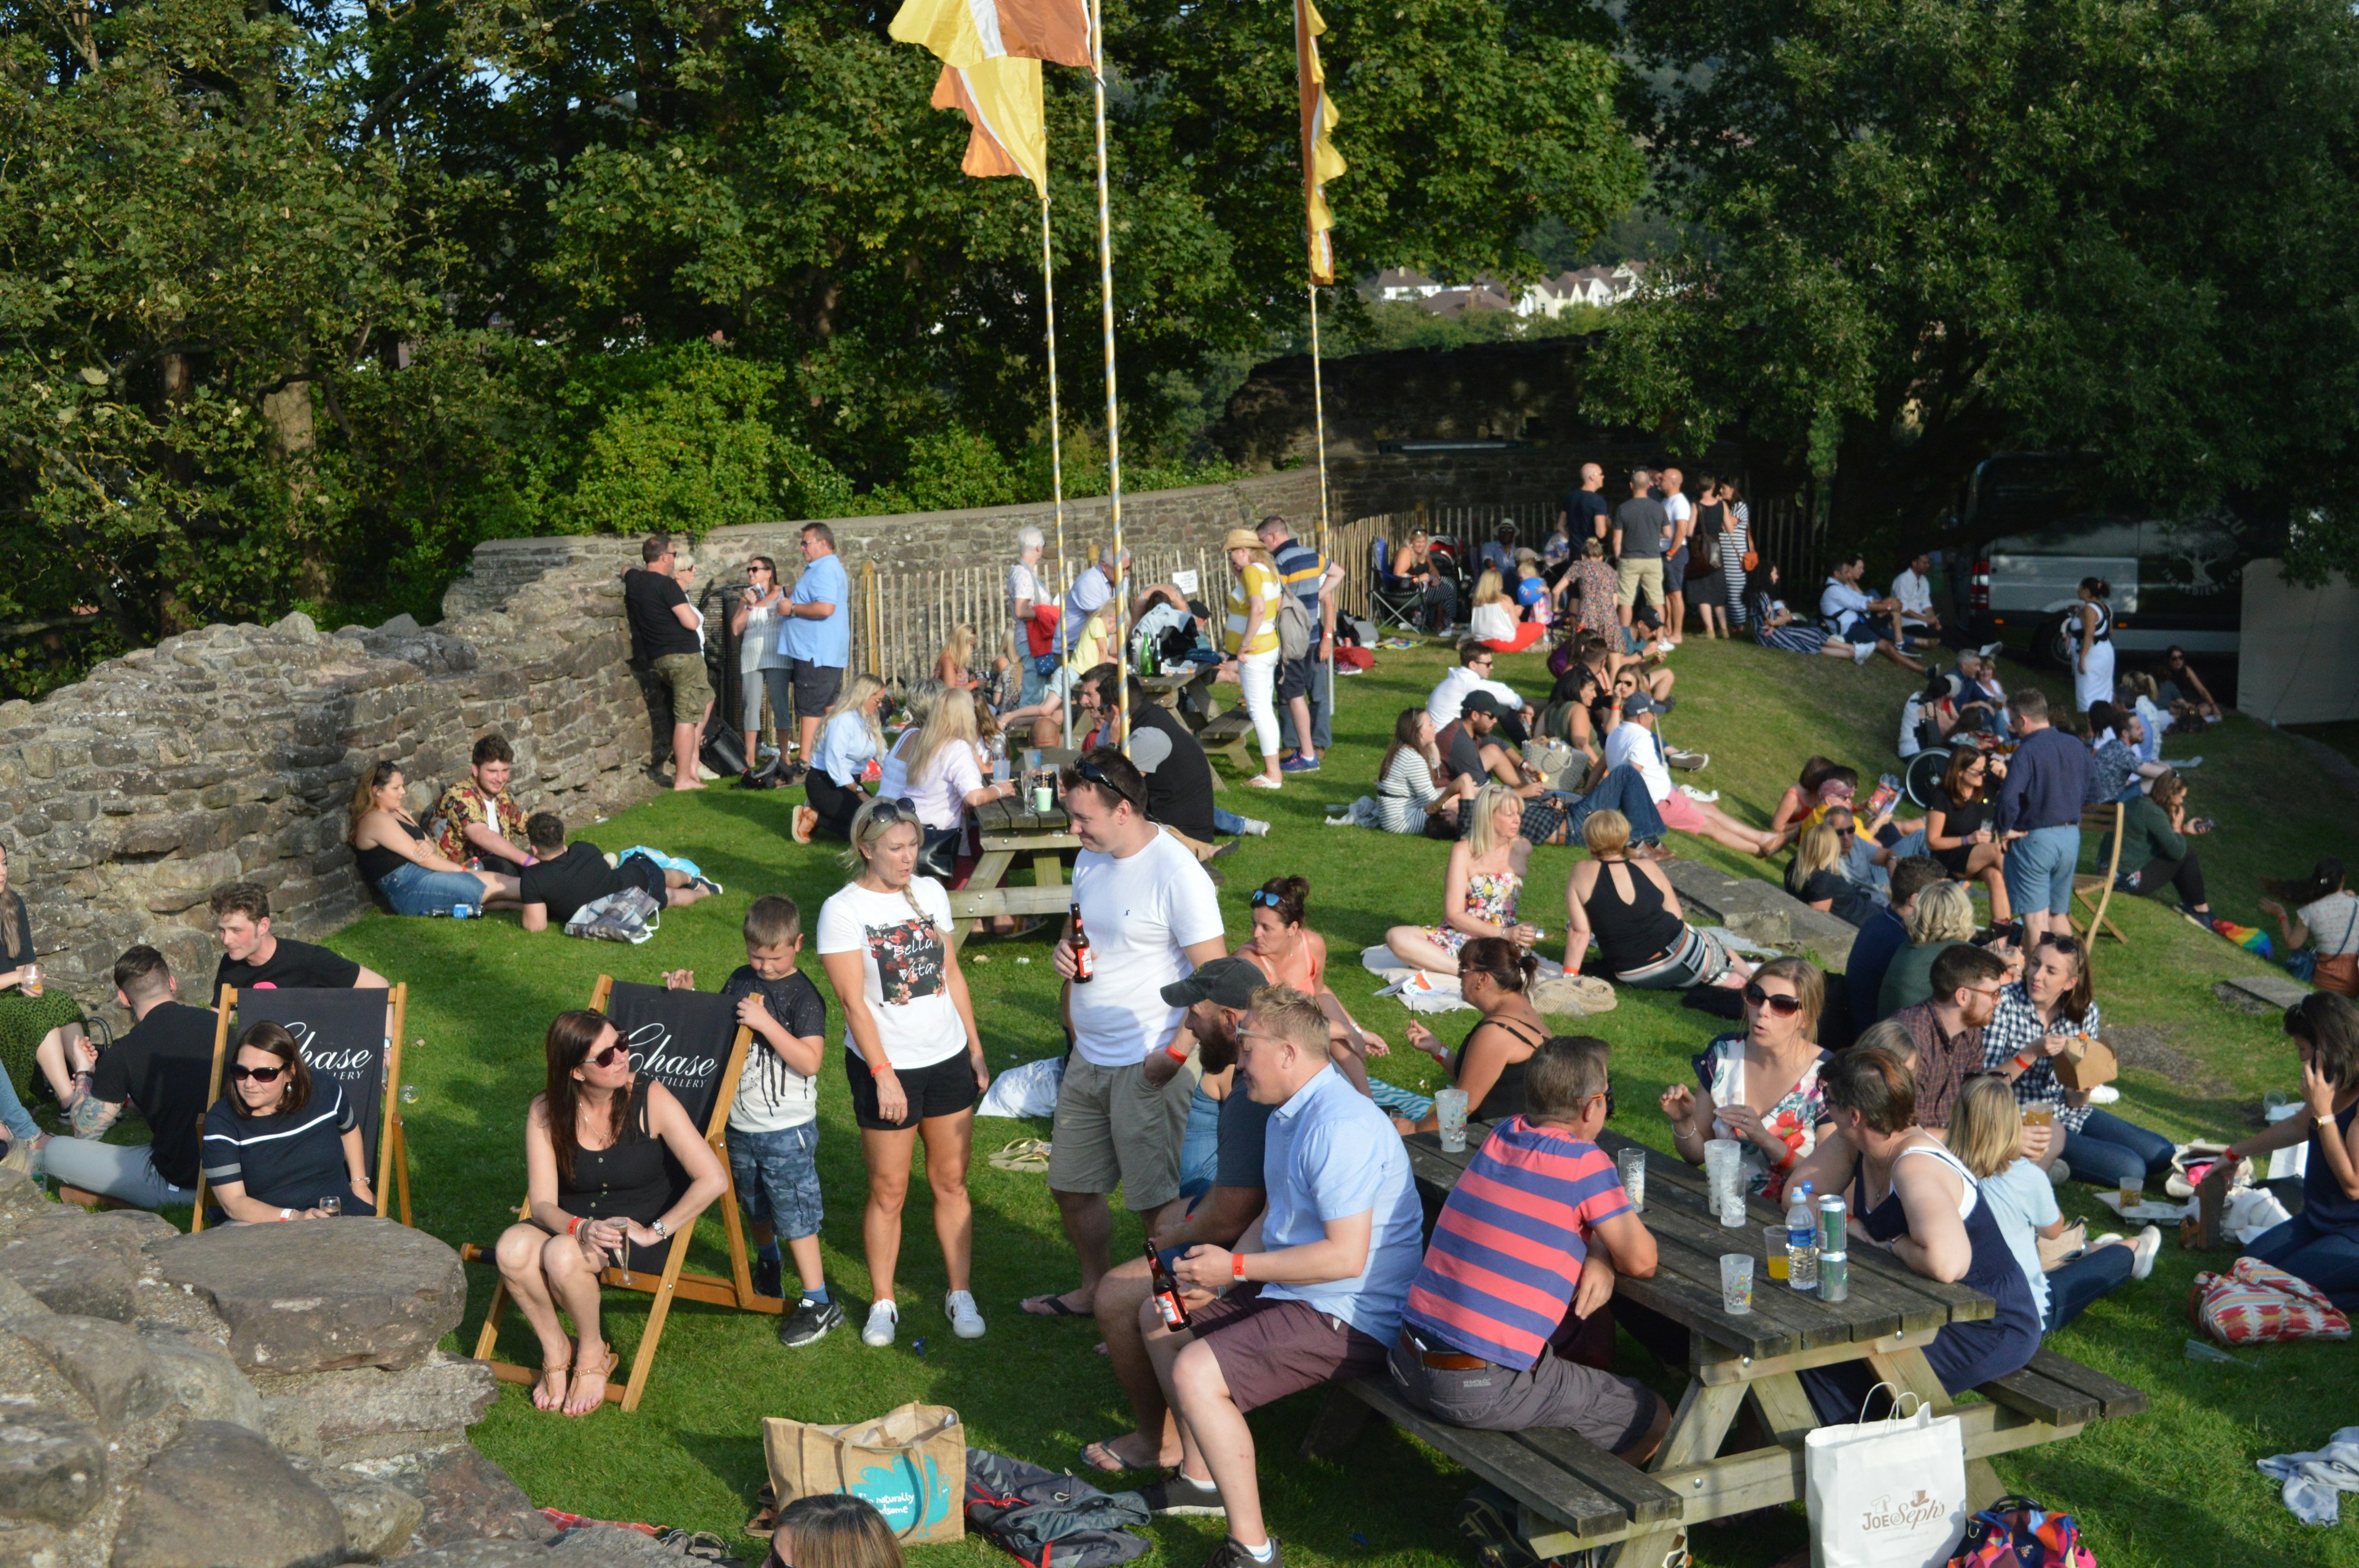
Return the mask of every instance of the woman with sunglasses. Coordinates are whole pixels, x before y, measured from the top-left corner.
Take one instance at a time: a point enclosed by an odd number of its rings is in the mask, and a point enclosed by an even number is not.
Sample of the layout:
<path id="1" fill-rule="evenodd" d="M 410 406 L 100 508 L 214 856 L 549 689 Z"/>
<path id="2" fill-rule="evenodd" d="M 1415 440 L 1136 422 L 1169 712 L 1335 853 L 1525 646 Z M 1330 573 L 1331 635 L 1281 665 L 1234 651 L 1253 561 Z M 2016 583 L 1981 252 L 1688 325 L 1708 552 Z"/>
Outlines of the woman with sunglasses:
<path id="1" fill-rule="evenodd" d="M 755 760 L 755 746 L 762 730 L 763 703 L 766 693 L 773 730 L 791 714 L 790 698 L 791 661 L 782 650 L 779 634 L 787 590 L 778 583 L 775 561 L 767 556 L 755 556 L 745 563 L 746 585 L 737 595 L 729 618 L 730 634 L 738 639 L 743 714 L 742 732 L 749 762 Z"/>
<path id="2" fill-rule="evenodd" d="M 1392 954 L 1406 967 L 1447 974 L 1456 971 L 1460 952 L 1469 941 L 1481 937 L 1505 937 L 1519 948 L 1528 948 L 1545 934 L 1539 928 L 1516 921 L 1516 907 L 1533 843 L 1519 835 L 1527 803 L 1508 785 L 1485 784 L 1461 814 L 1469 815 L 1466 836 L 1452 846 L 1445 870 L 1444 920 L 1440 926 L 1398 925 L 1388 930 L 1386 943 Z"/>
<path id="3" fill-rule="evenodd" d="M 870 1182 L 863 1227 L 873 1303 L 861 1338 L 873 1348 L 891 1345 L 897 1326 L 897 1271 L 913 1154 L 920 1135 L 925 1141 L 935 1231 L 942 1251 L 949 1288 L 943 1307 L 959 1338 L 980 1338 L 986 1327 L 971 1292 L 972 1208 L 966 1185 L 975 1103 L 990 1082 L 969 993 L 951 937 L 956 927 L 943 884 L 915 871 L 924 836 L 915 812 L 897 802 L 880 800 L 864 806 L 853 823 L 844 862 L 856 875 L 823 904 L 817 922 L 815 945 L 844 1012 L 845 1065 Z"/>
<path id="4" fill-rule="evenodd" d="M 290 1032 L 277 1022 L 260 1021 L 243 1032 L 228 1073 L 227 1091 L 206 1113 L 201 1163 L 221 1211 L 234 1221 L 254 1222 L 374 1215 L 375 1209 L 355 1111 L 335 1076 L 312 1076 Z"/>
<path id="5" fill-rule="evenodd" d="M 1953 876 L 1966 881 L 1980 880 L 1989 892 L 1993 925 L 2006 925 L 2012 918 L 2004 876 L 2005 850 L 2001 837 L 1992 827 L 1993 781 L 2003 775 L 2004 767 L 1977 749 L 1967 745 L 1952 752 L 1942 779 L 1928 807 L 1924 824 L 1927 851 Z"/>
<path id="6" fill-rule="evenodd" d="M 1346 1076 L 1364 1077 L 1364 1058 L 1389 1054 L 1386 1043 L 1356 1024 L 1324 981 L 1328 946 L 1322 936 L 1305 924 L 1310 884 L 1302 876 L 1272 877 L 1248 896 L 1252 936 L 1231 955 L 1249 961 L 1275 984 L 1288 986 L 1314 1000 L 1355 1058 L 1350 1063 L 1337 1060 Z"/>
<path id="7" fill-rule="evenodd" d="M 724 1167 L 676 1097 L 652 1077 L 642 1085 L 614 1024 L 600 1011 L 584 1009 L 563 1011 L 550 1024 L 545 1039 L 545 1087 L 527 1110 L 527 1217 L 503 1233 L 494 1250 L 502 1280 L 540 1341 L 543 1370 L 532 1394 L 535 1408 L 581 1418 L 598 1409 L 617 1360 L 600 1334 L 600 1272 L 611 1264 L 656 1276 L 663 1272 L 669 1248 L 728 1186 Z M 689 1178 L 685 1188 L 675 1190 L 670 1169 L 674 1164 Z M 572 1318 L 577 1338 L 569 1343 L 560 1312 Z"/>
<path id="8" fill-rule="evenodd" d="M 1550 1031 L 1526 994 L 1538 968 L 1538 961 L 1509 940 L 1485 936 L 1467 943 L 1457 958 L 1462 995 L 1484 1015 L 1452 1054 L 1415 1018 L 1408 1025 L 1408 1042 L 1449 1068 L 1453 1086 L 1467 1092 L 1470 1121 L 1496 1121 L 1526 1112 L 1525 1076 L 1527 1062 Z M 1395 1127 L 1403 1133 L 1439 1129 L 1438 1114 L 1430 1111 L 1420 1121 L 1394 1117 Z"/>
<path id="9" fill-rule="evenodd" d="M 2054 1123 L 2065 1135 L 2038 1158 L 2055 1182 L 2075 1178 L 2099 1187 L 2114 1187 L 2125 1177 L 2162 1176 L 2171 1169 L 2173 1141 L 2091 1104 L 2088 1091 L 2066 1090 L 2054 1072 L 2053 1060 L 2078 1038 L 2101 1036 L 2103 1015 L 2093 998 L 2085 946 L 2077 937 L 2052 932 L 2043 934 L 2027 955 L 2024 979 L 2004 988 L 1984 1034 L 1985 1065 L 2011 1079 L 2018 1103 L 2055 1105 Z"/>
<path id="10" fill-rule="evenodd" d="M 1751 1195 L 1774 1203 L 1781 1197 L 1788 1175 L 1831 1128 L 1821 1081 L 1822 1069 L 1834 1058 L 1816 1044 L 1815 1033 L 1824 999 L 1825 979 L 1819 968 L 1800 958 L 1782 957 L 1765 962 L 1743 989 L 1745 1032 L 1717 1038 L 1691 1062 L 1701 1095 L 1676 1083 L 1662 1094 L 1660 1106 L 1670 1121 L 1677 1151 L 1689 1164 L 1702 1165 L 1709 1139 L 1742 1140 L 1745 1184 Z"/>

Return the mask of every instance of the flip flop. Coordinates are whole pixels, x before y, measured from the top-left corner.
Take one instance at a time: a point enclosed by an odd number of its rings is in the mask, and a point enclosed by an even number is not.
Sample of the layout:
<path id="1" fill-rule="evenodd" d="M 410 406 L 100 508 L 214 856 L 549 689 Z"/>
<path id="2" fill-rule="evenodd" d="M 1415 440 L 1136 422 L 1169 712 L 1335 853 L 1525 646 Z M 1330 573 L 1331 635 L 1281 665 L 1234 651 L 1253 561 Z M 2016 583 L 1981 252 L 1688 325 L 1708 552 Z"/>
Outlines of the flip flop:
<path id="1" fill-rule="evenodd" d="M 1111 1445 L 1111 1440 L 1103 1440 L 1086 1445 L 1081 1453 L 1081 1463 L 1092 1472 L 1102 1474 L 1124 1474 L 1167 1468 L 1158 1460 L 1143 1465 L 1133 1465 L 1121 1461 Z M 1101 1454 L 1113 1463 L 1103 1463 L 1093 1457 L 1093 1454 Z"/>
<path id="2" fill-rule="evenodd" d="M 1020 1309 L 1027 1315 L 1053 1318 L 1061 1317 L 1092 1317 L 1093 1314 L 1081 1309 L 1077 1309 L 1065 1303 L 1060 1292 L 1052 1292 L 1026 1299 L 1020 1303 Z M 1036 1309 L 1034 1303 L 1045 1303 L 1047 1306 Z"/>
<path id="3" fill-rule="evenodd" d="M 989 1164 L 996 1169 L 1022 1173 L 1042 1173 L 1048 1170 L 1051 1149 L 1049 1142 L 1035 1138 L 1023 1138 L 1012 1141 L 996 1153 L 989 1157 Z"/>

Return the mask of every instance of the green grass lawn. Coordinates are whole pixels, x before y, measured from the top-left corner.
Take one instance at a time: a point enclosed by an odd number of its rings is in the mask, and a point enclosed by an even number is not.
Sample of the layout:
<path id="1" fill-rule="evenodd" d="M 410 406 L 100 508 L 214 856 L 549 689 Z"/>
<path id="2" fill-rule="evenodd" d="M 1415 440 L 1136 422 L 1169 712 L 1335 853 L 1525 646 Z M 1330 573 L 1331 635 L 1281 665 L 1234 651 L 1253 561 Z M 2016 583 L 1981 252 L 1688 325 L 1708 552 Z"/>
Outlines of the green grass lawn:
<path id="1" fill-rule="evenodd" d="M 916 1399 L 955 1406 L 977 1444 L 1057 1467 L 1128 1421 L 1089 1323 L 1023 1317 L 1018 1297 L 1071 1283 L 1073 1271 L 1042 1178 L 994 1172 L 983 1156 L 1044 1126 L 981 1122 L 971 1183 L 976 1204 L 976 1293 L 991 1324 L 987 1338 L 962 1343 L 950 1334 L 922 1182 L 914 1184 L 903 1257 L 901 1341 L 880 1352 L 857 1342 L 867 1287 L 858 1240 L 864 1178 L 842 1076 L 831 1069 L 821 1092 L 827 1265 L 852 1324 L 811 1348 L 782 1350 L 771 1318 L 677 1305 L 641 1410 L 571 1422 L 533 1411 L 525 1390 L 508 1386 L 474 1437 L 543 1506 L 713 1530 L 735 1541 L 761 1473 L 761 1417 L 852 1422 Z M 636 950 L 520 933 L 512 917 L 462 924 L 370 917 L 336 935 L 333 946 L 412 986 L 405 1076 L 420 1093 L 408 1112 L 419 1223 L 452 1242 L 492 1239 L 522 1191 L 522 1112 L 540 1084 L 542 1032 L 553 1012 L 584 1003 L 600 971 L 639 981 L 685 965 L 711 989 L 743 958 L 738 923 L 752 895 L 789 893 L 810 919 L 845 875 L 828 849 L 795 847 L 784 831 L 794 793 L 664 797 L 588 831 L 608 850 L 643 842 L 698 859 L 728 895 L 669 915 L 656 940 Z M 2150 1281 L 2124 1288 L 2056 1338 L 2060 1351 L 2148 1390 L 2152 1413 L 1998 1462 L 2006 1484 L 2079 1514 L 2105 1568 L 2303 1562 L 2359 1565 L 2359 1538 L 2299 1526 L 2251 1462 L 2318 1444 L 2353 1416 L 2349 1346 L 2238 1352 L 2234 1368 L 2187 1363 L 2184 1304 L 2199 1260 L 2171 1244 Z M 1276 824 L 1222 863 L 1231 932 L 1246 931 L 1245 893 L 1267 875 L 1304 873 L 1340 996 L 1397 1047 L 1405 1015 L 1352 958 L 1395 922 L 1436 918 L 1445 846 L 1321 825 L 1321 807 L 1367 792 L 1395 713 L 1423 699 L 1443 655 L 1386 653 L 1377 671 L 1343 683 L 1337 746 L 1326 770 L 1276 796 L 1224 796 Z M 2098 992 L 2112 1029 L 2130 1031 L 2121 1112 L 2174 1135 L 2230 1135 L 2258 1124 L 2261 1094 L 2297 1084 L 2275 1022 L 2234 1012 L 2212 999 L 2213 981 L 2263 966 L 2155 904 L 2115 902 L 2130 946 L 2098 950 Z M 1908 676 L 1734 644 L 1690 642 L 1681 653 L 1673 738 L 1713 755 L 1696 781 L 1742 817 L 1762 821 L 1804 755 L 1816 752 L 1885 771 Z M 1450 1520 L 1467 1477 L 1390 1429 L 1373 1429 L 1340 1464 L 1296 1459 L 1317 1396 L 1304 1396 L 1256 1416 L 1268 1515 L 1292 1562 L 1307 1565 L 1462 1562 Z M 2355 858 L 2351 806 L 2283 736 L 2234 719 L 2173 755 L 2201 749 L 2191 809 L 2223 824 L 2201 846 L 2217 906 L 2251 922 L 2259 876 L 2304 871 L 2321 851 Z M 1655 1099 L 1717 1027 L 1671 997 L 1623 991 L 1620 1008 L 1584 1025 L 1615 1044 L 1621 1130 L 1669 1149 Z M 994 1070 L 1060 1050 L 1046 945 L 971 945 L 968 970 Z M 1799 1508 L 1777 1526 L 1697 1533 L 1693 1561 L 1714 1568 L 1768 1563 L 1806 1541 Z M 1562 886 L 1575 850 L 1536 854 L 1526 917 L 1560 932 Z M 1153 1528 L 1165 1558 L 1191 1568 L 1218 1544 L 1215 1524 L 1175 1520 Z M 614 1295 L 611 1331 L 626 1361 L 644 1317 L 645 1297 Z M 1440 1070 L 1399 1050 L 1379 1072 L 1430 1091 Z M 471 1348 L 492 1279 L 471 1268 L 471 1314 L 451 1347 Z M 707 1217 L 691 1266 L 723 1272 L 720 1224 Z M 973 1541 L 916 1553 L 929 1564 L 995 1558 Z M 1502 676 L 1537 692 L 1548 684 L 1538 657 L 1517 657 Z M 1761 865 L 1682 839 L 1680 849 L 1756 876 Z M 531 1338 L 512 1317 L 505 1354 L 531 1360 Z M 2084 1187 L 2065 1191 L 2066 1212 L 2101 1216 Z M 1627 1370 L 1653 1377 L 1652 1363 L 1625 1342 Z M 1137 1247 L 1135 1225 L 1116 1232 L 1117 1257 Z M 1453 1037 L 1472 1015 L 1436 1020 Z"/>

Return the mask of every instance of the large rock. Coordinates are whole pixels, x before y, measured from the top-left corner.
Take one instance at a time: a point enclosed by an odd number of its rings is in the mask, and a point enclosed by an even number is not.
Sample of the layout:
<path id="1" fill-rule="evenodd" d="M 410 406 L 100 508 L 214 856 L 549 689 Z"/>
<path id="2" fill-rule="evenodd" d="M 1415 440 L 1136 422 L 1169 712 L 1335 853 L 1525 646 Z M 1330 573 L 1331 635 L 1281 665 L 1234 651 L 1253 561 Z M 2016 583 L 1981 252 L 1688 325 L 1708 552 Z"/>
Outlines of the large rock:
<path id="1" fill-rule="evenodd" d="M 124 1510 L 111 1558 L 113 1568 L 332 1568 L 350 1555 L 342 1513 L 325 1494 L 254 1433 L 230 1423 L 190 1422 L 177 1440 L 151 1457 Z"/>
<path id="2" fill-rule="evenodd" d="M 1829 914 L 1812 909 L 1775 883 L 1757 878 L 1737 877 L 1699 861 L 1682 858 L 1662 867 L 1680 897 L 1691 925 L 1721 925 L 1752 942 L 1802 952 L 1824 968 L 1840 973 L 1846 962 L 1857 930 Z"/>
<path id="3" fill-rule="evenodd" d="M 419 1549 L 429 1550 L 475 1541 L 545 1543 L 556 1534 L 553 1527 L 500 1467 L 470 1446 L 459 1445 L 433 1456 L 418 1471 L 388 1477 L 420 1498 L 425 1515 L 415 1534 Z"/>
<path id="4" fill-rule="evenodd" d="M 108 1320 L 62 1314 L 20 1318 L 9 1330 L 44 1355 L 63 1379 L 87 1399 L 102 1422 L 112 1428 L 162 1412 L 172 1402 L 172 1389 L 152 1352 L 136 1331 Z"/>
<path id="5" fill-rule="evenodd" d="M 546 1543 L 507 1539 L 457 1540 L 440 1547 L 408 1554 L 398 1560 L 404 1568 L 555 1568 L 551 1549 Z"/>
<path id="6" fill-rule="evenodd" d="M 55 1413 L 37 1412 L 0 1415 L 0 1518 L 71 1526 L 86 1515 L 104 1492 L 106 1441 L 92 1425 Z"/>
<path id="7" fill-rule="evenodd" d="M 22 1172 L 0 1167 L 0 1226 L 9 1228 L 33 1218 L 54 1213 L 60 1206 L 49 1197 L 42 1184 Z"/>
<path id="8" fill-rule="evenodd" d="M 190 1420 L 226 1422 L 259 1433 L 266 1433 L 262 1400 L 250 1380 L 220 1346 L 210 1339 L 168 1325 L 143 1324 L 138 1333 L 156 1361 L 160 1380 Z"/>
<path id="9" fill-rule="evenodd" d="M 118 1226 L 101 1226 L 92 1219 L 45 1217 L 13 1230 L 0 1241 L 0 1271 L 55 1312 L 129 1323 L 134 1315 L 134 1287 L 141 1268 L 141 1246 L 131 1231 Z"/>
<path id="10" fill-rule="evenodd" d="M 223 1227 L 162 1242 L 148 1249 L 166 1279 L 207 1299 L 231 1328 L 230 1354 L 251 1370 L 294 1373 L 374 1366 L 397 1370 L 416 1366 L 461 1319 L 466 1291 L 457 1252 L 440 1240 L 387 1219 L 364 1218 Z"/>
<path id="11" fill-rule="evenodd" d="M 11 1276 L 0 1272 L 0 1326 L 5 1326 L 20 1316 L 47 1314 L 50 1310 L 46 1304 L 28 1292 Z"/>
<path id="12" fill-rule="evenodd" d="M 497 1383 L 489 1364 L 437 1351 L 419 1366 L 398 1372 L 369 1368 L 299 1376 L 258 1374 L 264 1432 L 282 1451 L 297 1456 L 345 1463 L 407 1453 L 459 1441 L 497 1397 Z"/>
<path id="13" fill-rule="evenodd" d="M 333 1469 L 313 1473 L 311 1477 L 337 1508 L 344 1524 L 349 1550 L 356 1559 L 372 1560 L 399 1553 L 408 1543 L 424 1515 L 423 1504 L 416 1496 L 389 1482 Z"/>

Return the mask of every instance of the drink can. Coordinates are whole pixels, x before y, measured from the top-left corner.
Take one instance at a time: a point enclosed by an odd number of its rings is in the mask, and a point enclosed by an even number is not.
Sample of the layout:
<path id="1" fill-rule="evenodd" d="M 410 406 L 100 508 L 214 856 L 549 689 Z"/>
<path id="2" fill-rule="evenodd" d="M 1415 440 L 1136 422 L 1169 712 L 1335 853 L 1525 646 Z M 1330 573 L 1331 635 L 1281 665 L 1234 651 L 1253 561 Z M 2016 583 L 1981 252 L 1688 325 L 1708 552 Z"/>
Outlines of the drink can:
<path id="1" fill-rule="evenodd" d="M 1832 1253 L 1821 1253 L 1818 1259 L 1818 1291 L 1821 1300 L 1828 1303 L 1838 1303 L 1847 1300 L 1848 1291 L 1847 1255 L 1838 1251 Z"/>
<path id="2" fill-rule="evenodd" d="M 1843 1199 L 1837 1195 L 1829 1195 L 1819 1199 L 1819 1241 L 1821 1267 L 1830 1254 L 1841 1259 L 1846 1255 L 1846 1215 Z"/>

